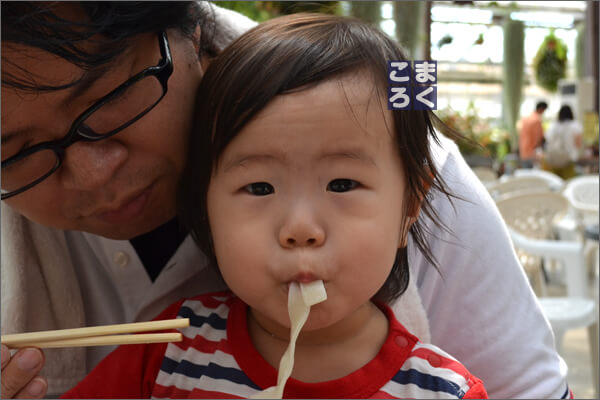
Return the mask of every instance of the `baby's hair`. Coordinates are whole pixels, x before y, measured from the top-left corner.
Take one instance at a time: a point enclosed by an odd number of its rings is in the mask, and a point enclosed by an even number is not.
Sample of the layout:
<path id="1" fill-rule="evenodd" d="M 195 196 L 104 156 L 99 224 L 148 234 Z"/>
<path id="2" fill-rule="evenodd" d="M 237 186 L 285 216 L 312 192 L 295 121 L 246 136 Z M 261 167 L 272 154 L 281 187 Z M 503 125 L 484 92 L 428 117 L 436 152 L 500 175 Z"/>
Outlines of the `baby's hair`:
<path id="1" fill-rule="evenodd" d="M 320 83 L 352 73 L 369 73 L 380 99 L 387 94 L 387 61 L 407 60 L 399 45 L 380 31 L 357 19 L 319 14 L 293 14 L 270 20 L 257 26 L 233 42 L 208 68 L 197 93 L 197 111 L 189 144 L 187 165 L 182 175 L 178 195 L 179 215 L 197 243 L 215 265 L 216 261 L 207 212 L 207 192 L 212 174 L 223 152 L 232 139 L 276 96 L 313 87 Z M 393 110 L 393 132 L 406 179 L 405 198 L 403 202 L 405 218 L 415 214 L 422 199 L 421 211 L 438 226 L 447 229 L 440 221 L 431 204 L 428 193 L 437 190 L 450 198 L 452 196 L 437 171 L 430 152 L 430 139 L 439 142 L 433 126 L 456 138 L 456 133 L 447 129 L 431 111 Z M 379 301 L 390 302 L 406 291 L 409 280 L 408 258 L 406 248 L 400 248 L 390 275 L 375 297 Z M 424 237 L 425 227 L 417 220 L 410 229 L 414 241 L 427 260 L 437 268 L 437 263 Z"/>

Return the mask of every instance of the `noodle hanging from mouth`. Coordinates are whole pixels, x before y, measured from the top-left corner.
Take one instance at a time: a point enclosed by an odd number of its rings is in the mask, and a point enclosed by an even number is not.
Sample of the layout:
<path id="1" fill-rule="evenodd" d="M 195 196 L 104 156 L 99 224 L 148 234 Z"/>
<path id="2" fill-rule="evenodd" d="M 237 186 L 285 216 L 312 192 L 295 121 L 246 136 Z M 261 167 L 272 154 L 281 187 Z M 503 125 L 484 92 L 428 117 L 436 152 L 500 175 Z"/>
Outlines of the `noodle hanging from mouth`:
<path id="1" fill-rule="evenodd" d="M 288 311 L 291 324 L 289 345 L 282 357 L 280 361 L 278 374 L 277 385 L 268 388 L 250 397 L 251 398 L 274 399 L 278 399 L 282 398 L 285 385 L 290 376 L 293 369 L 295 347 L 296 341 L 301 330 L 307 320 L 311 306 L 327 300 L 327 294 L 322 280 L 318 280 L 306 284 L 294 282 L 290 283 L 288 295 Z"/>

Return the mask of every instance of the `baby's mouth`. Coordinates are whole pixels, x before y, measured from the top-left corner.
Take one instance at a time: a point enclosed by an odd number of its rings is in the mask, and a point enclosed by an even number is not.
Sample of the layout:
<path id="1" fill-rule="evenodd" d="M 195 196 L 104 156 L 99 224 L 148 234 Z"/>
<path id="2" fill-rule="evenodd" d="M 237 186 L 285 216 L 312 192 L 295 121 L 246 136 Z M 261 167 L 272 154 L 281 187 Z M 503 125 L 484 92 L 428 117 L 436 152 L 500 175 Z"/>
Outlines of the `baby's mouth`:
<path id="1" fill-rule="evenodd" d="M 289 281 L 291 282 L 295 282 L 305 284 L 311 283 L 312 282 L 318 280 L 318 278 L 312 272 L 308 271 L 303 271 L 298 273 Z"/>

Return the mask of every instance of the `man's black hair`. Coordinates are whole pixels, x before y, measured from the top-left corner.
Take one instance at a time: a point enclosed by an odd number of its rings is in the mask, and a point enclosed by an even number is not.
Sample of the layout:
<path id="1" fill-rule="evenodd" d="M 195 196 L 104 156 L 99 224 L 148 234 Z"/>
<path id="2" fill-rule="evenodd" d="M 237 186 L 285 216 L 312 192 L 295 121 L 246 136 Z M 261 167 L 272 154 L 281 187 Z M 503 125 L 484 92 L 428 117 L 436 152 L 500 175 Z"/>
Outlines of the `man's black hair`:
<path id="1" fill-rule="evenodd" d="M 548 108 L 548 104 L 544 101 L 541 101 L 536 104 L 536 111 L 543 111 L 547 109 Z"/>
<path id="2" fill-rule="evenodd" d="M 184 35 L 191 36 L 199 23 L 202 30 L 201 52 L 207 50 L 210 34 L 215 28 L 208 23 L 214 18 L 206 18 L 211 7 L 199 7 L 196 2 L 123 2 L 1 2 L 1 37 L 3 47 L 15 44 L 40 49 L 55 55 L 87 71 L 104 66 L 115 60 L 128 47 L 128 39 L 138 34 L 163 31 L 172 28 L 178 28 Z M 2 70 L 2 86 L 32 91 L 47 91 L 65 89 L 76 84 L 78 80 L 59 86 L 51 86 L 25 78 L 22 73 L 14 74 Z M 2 54 L 2 65 L 14 64 Z M 71 12 L 65 14 L 67 7 Z"/>

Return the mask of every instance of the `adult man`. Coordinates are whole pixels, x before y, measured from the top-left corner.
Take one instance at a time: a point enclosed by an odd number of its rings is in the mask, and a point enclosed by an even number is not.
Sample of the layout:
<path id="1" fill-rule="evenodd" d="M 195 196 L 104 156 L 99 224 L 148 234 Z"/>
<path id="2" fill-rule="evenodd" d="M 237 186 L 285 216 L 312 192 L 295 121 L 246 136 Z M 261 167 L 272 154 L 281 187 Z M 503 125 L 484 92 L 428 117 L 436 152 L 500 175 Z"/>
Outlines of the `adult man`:
<path id="1" fill-rule="evenodd" d="M 534 157 L 535 159 L 535 149 L 541 146 L 544 138 L 541 118 L 548 106 L 546 102 L 541 101 L 536 104 L 535 111 L 529 115 L 525 117 L 520 121 L 519 140 L 519 155 L 521 160 L 527 162 L 531 167 Z"/>
<path id="2" fill-rule="evenodd" d="M 185 160 L 183 156 L 193 111 L 195 91 L 210 57 L 253 23 L 237 15 L 203 4 L 167 3 L 59 3 L 55 5 L 2 3 L 2 332 L 28 331 L 146 320 L 177 298 L 214 289 L 220 284 L 189 237 L 177 230 L 174 187 Z M 409 242 L 409 258 L 422 303 L 430 321 L 431 340 L 457 356 L 476 374 L 483 377 L 491 397 L 560 397 L 567 393 L 565 371 L 553 349 L 552 336 L 513 253 L 505 229 L 487 193 L 472 174 L 451 141 L 433 149 L 448 186 L 463 185 L 458 191 L 468 200 L 453 203 L 433 192 L 435 206 L 450 232 L 432 228 L 427 238 L 441 267 L 440 275 Z M 37 375 L 43 363 L 39 350 L 29 349 L 9 357 L 2 353 L 2 397 L 43 397 L 47 382 Z M 51 393 L 59 393 L 73 384 L 107 352 L 106 348 L 45 351 L 47 363 L 44 373 Z M 408 307 L 416 315 L 421 301 L 410 306 L 396 305 L 397 313 Z"/>

